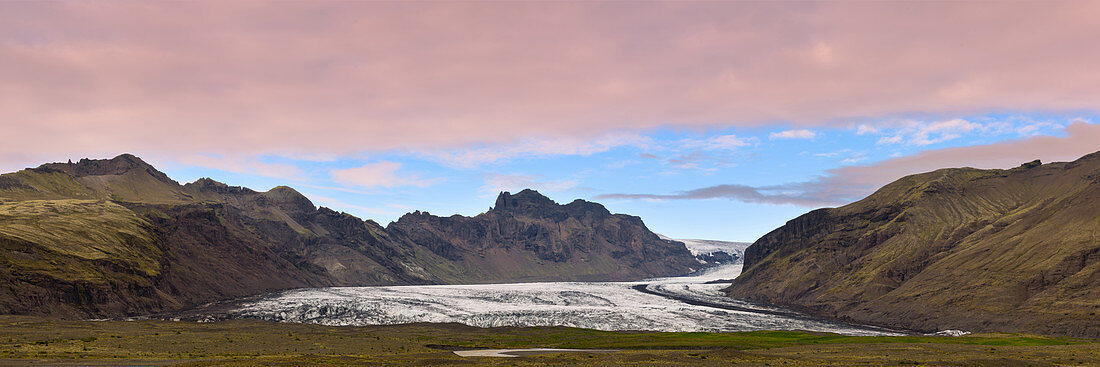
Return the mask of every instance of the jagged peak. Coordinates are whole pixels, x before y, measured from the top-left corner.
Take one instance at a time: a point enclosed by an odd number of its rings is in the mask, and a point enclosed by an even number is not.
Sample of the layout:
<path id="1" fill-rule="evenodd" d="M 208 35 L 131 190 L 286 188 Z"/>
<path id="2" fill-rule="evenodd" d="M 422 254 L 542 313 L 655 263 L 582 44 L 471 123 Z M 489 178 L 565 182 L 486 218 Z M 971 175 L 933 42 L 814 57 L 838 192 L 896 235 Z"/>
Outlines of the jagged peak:
<path id="1" fill-rule="evenodd" d="M 499 194 L 492 210 L 507 210 L 519 208 L 535 207 L 540 208 L 559 206 L 557 203 L 533 189 L 525 189 L 514 194 L 504 191 Z"/>
<path id="2" fill-rule="evenodd" d="M 417 223 L 421 222 L 430 221 L 437 217 L 426 211 L 415 210 L 415 211 L 406 213 L 399 217 L 396 221 L 390 222 L 387 226 L 387 228 L 396 224 L 400 224 Z"/>
<path id="3" fill-rule="evenodd" d="M 256 192 L 248 188 L 240 186 L 231 186 L 208 177 L 202 177 L 190 183 L 185 184 L 183 188 L 204 192 L 224 194 L 255 194 Z"/>
<path id="4" fill-rule="evenodd" d="M 1028 169 L 1041 166 L 1042 164 L 1041 160 L 1037 159 L 1034 160 L 1026 163 L 1021 164 L 1020 168 Z"/>
<path id="5" fill-rule="evenodd" d="M 190 183 L 187 183 L 185 186 L 211 187 L 227 187 L 230 185 L 218 181 L 208 177 L 202 177 Z"/>
<path id="6" fill-rule="evenodd" d="M 105 159 L 97 159 L 81 158 L 76 164 L 70 159 L 65 163 L 56 162 L 42 164 L 39 168 L 57 169 L 69 171 L 73 171 L 86 170 L 90 168 L 95 168 L 104 167 L 120 169 L 145 168 L 151 168 L 153 167 L 136 156 L 128 153 L 123 153 L 113 158 Z"/>
<path id="7" fill-rule="evenodd" d="M 135 155 L 125 153 L 109 159 L 95 159 L 83 158 L 75 163 L 70 160 L 65 163 L 49 163 L 41 165 L 36 169 L 43 170 L 53 170 L 62 171 L 77 177 L 112 175 L 122 175 L 134 171 L 144 171 L 158 180 L 169 184 L 178 185 L 176 181 L 172 180 L 165 174 Z"/>
<path id="8" fill-rule="evenodd" d="M 253 190 L 245 187 L 237 186 L 231 186 L 221 181 L 207 177 L 202 177 L 194 181 L 189 182 L 183 187 L 187 188 L 191 188 L 200 190 L 219 191 L 219 192 L 224 191 L 228 192 L 231 191 L 239 191 L 256 193 Z"/>

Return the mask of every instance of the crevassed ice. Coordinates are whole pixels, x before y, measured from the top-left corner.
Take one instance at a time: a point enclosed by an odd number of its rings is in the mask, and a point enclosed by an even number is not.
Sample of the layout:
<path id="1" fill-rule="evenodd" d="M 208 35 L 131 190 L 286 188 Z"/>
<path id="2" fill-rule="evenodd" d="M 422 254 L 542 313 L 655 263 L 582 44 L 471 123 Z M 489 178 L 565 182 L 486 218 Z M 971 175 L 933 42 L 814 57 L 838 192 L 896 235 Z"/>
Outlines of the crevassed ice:
<path id="1" fill-rule="evenodd" d="M 886 335 L 898 333 L 888 330 L 833 322 L 817 319 L 759 312 L 773 309 L 725 297 L 720 291 L 729 284 L 704 284 L 709 281 L 734 278 L 740 273 L 741 265 L 729 265 L 712 269 L 696 276 L 654 279 L 638 282 L 561 282 L 464 285 L 317 288 L 288 291 L 233 305 L 215 315 L 203 315 L 200 309 L 197 318 L 256 318 L 274 321 L 312 323 L 328 325 L 370 325 L 424 322 L 440 323 L 451 322 L 481 327 L 512 326 L 565 326 L 609 330 L 688 331 L 810 330 L 855 335 Z M 631 287 L 644 284 L 651 291 L 715 304 L 737 306 L 738 310 L 688 304 L 678 300 L 641 292 Z"/>

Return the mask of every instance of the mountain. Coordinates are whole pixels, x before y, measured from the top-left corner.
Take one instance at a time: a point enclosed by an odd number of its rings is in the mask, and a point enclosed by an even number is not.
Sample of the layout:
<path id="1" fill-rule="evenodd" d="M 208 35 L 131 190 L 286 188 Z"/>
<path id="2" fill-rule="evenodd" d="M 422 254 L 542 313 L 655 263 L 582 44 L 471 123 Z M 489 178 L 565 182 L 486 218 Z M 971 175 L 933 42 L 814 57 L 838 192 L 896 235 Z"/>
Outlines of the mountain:
<path id="1" fill-rule="evenodd" d="M 752 243 L 696 239 L 672 239 L 662 235 L 659 235 L 662 239 L 681 242 L 685 244 L 685 246 L 700 263 L 706 265 L 715 265 L 738 264 L 743 263 L 745 249 Z"/>
<path id="2" fill-rule="evenodd" d="M 0 294 L 0 313 L 88 317 L 122 316 L 174 310 L 203 303 L 298 287 L 505 282 L 537 280 L 622 280 L 687 273 L 700 266 L 680 243 L 660 240 L 636 217 L 608 213 L 602 205 L 581 201 L 560 205 L 530 189 L 513 195 L 502 193 L 493 209 L 479 216 L 439 218 L 417 211 L 386 227 L 323 207 L 319 208 L 295 190 L 284 185 L 262 193 L 205 178 L 182 185 L 135 156 L 126 154 L 110 159 L 47 164 L 0 176 Z"/>
<path id="3" fill-rule="evenodd" d="M 445 280 L 466 282 L 574 280 L 579 281 L 634 280 L 650 277 L 654 274 L 682 274 L 700 267 L 682 243 L 664 240 L 648 230 L 639 217 L 621 214 L 612 214 L 602 205 L 578 199 L 563 206 L 530 189 L 513 194 L 502 192 L 488 212 L 472 217 L 455 216 L 439 217 L 421 212 L 408 213 L 386 228 L 390 233 L 429 248 L 436 254 L 454 262 L 461 270 Z"/>
<path id="4" fill-rule="evenodd" d="M 814 210 L 763 236 L 746 250 L 744 271 L 727 291 L 732 296 L 793 307 L 823 315 L 857 321 L 927 331 L 950 329 L 1023 332 L 1100 337 L 1100 156 L 1098 152 L 1072 162 L 1042 164 L 1036 160 L 1008 170 L 953 168 L 909 176 L 887 185 L 866 198 L 843 207 Z"/>

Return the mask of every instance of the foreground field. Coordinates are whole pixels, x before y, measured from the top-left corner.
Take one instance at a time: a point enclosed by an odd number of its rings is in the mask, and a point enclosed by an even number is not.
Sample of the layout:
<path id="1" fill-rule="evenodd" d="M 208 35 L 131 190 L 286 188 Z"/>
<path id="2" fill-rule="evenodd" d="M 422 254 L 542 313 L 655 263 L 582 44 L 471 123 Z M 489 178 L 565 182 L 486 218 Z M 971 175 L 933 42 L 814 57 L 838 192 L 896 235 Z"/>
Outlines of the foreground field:
<path id="1" fill-rule="evenodd" d="M 567 328 L 498 328 L 484 329 L 452 324 L 423 324 L 359 327 L 336 327 L 244 321 L 201 323 L 154 321 L 63 321 L 30 317 L 0 316 L 0 365 L 176 365 L 197 366 L 220 365 L 342 365 L 367 364 L 418 365 L 580 365 L 759 365 L 978 365 L 1059 366 L 1100 365 L 1100 341 L 1005 334 L 952 337 L 856 337 L 798 332 L 694 333 L 608 332 Z M 614 353 L 554 353 L 513 358 L 459 357 L 451 351 L 478 348 L 542 348 L 615 349 Z"/>

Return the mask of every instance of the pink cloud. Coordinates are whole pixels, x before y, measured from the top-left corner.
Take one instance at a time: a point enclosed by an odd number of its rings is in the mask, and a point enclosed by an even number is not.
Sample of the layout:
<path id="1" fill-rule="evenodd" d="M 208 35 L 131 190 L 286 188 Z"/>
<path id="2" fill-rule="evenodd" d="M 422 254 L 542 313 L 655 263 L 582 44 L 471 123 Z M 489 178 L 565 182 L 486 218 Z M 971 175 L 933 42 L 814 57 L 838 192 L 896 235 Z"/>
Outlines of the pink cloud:
<path id="1" fill-rule="evenodd" d="M 474 147 L 463 149 L 426 149 L 419 151 L 420 155 L 436 160 L 453 167 L 470 168 L 483 164 L 522 157 L 529 158 L 562 155 L 577 155 L 584 156 L 604 152 L 617 147 L 629 146 L 638 147 L 648 147 L 651 143 L 651 138 L 636 134 L 624 133 L 612 133 L 597 137 L 582 138 L 578 137 L 567 137 L 547 139 L 524 139 L 516 143 Z"/>
<path id="2" fill-rule="evenodd" d="M 1100 110 L 1100 48 L 1090 47 L 1100 35 L 1100 2 L 920 3 L 892 2 L 770 3 L 542 3 L 212 2 L 7 2 L 0 4 L 0 159 L 8 161 L 72 155 L 112 155 L 120 151 L 323 156 L 395 149 L 448 149 L 480 144 L 510 144 L 527 139 L 593 138 L 612 131 L 669 126 L 687 128 L 760 125 L 785 120 L 801 127 L 819 126 L 843 119 L 918 113 L 953 115 L 995 110 Z"/>
<path id="3" fill-rule="evenodd" d="M 787 130 L 779 132 L 769 134 L 770 139 L 813 139 L 817 136 L 816 132 L 806 129 L 797 129 L 793 130 Z"/>
<path id="4" fill-rule="evenodd" d="M 679 148 L 686 149 L 717 150 L 735 150 L 739 148 L 751 145 L 758 141 L 754 138 L 745 138 L 734 135 L 719 135 L 701 139 L 685 139 L 679 142 Z"/>
<path id="5" fill-rule="evenodd" d="M 217 169 L 232 172 L 252 174 L 263 176 L 290 179 L 300 178 L 305 173 L 299 168 L 289 164 L 268 163 L 242 156 L 230 156 L 195 154 L 188 154 L 169 158 L 182 164 Z M 156 157 L 163 161 L 165 157 Z"/>
<path id="6" fill-rule="evenodd" d="M 352 168 L 331 171 L 332 180 L 345 185 L 369 188 L 376 187 L 414 186 L 425 187 L 434 184 L 437 180 L 429 179 L 423 179 L 415 175 L 409 174 L 402 174 L 397 171 L 401 169 L 402 163 L 383 161 Z"/>
<path id="7" fill-rule="evenodd" d="M 926 151 L 910 156 L 894 158 L 864 166 L 846 166 L 829 170 L 826 175 L 810 181 L 781 185 L 755 187 L 737 184 L 726 184 L 700 188 L 669 194 L 655 194 L 619 193 L 598 195 L 597 199 L 681 200 L 686 199 L 730 199 L 753 203 L 788 204 L 811 207 L 842 205 L 859 199 L 879 188 L 904 176 L 950 167 L 997 168 L 1011 168 L 1036 159 L 1046 162 L 1071 161 L 1088 154 L 1100 151 L 1100 125 L 1081 122 L 1075 122 L 1064 129 L 1065 137 L 1038 136 L 986 145 L 948 148 Z"/>
<path id="8" fill-rule="evenodd" d="M 905 143 L 911 145 L 921 146 L 939 143 L 959 138 L 974 132 L 987 132 L 994 131 L 1004 122 L 997 122 L 986 125 L 958 118 L 946 120 L 929 122 L 910 120 L 902 121 L 892 125 L 902 125 L 887 136 L 883 136 L 878 140 L 878 144 L 896 144 Z M 857 135 L 865 135 L 871 133 L 878 133 L 878 130 L 870 130 L 861 125 L 857 131 Z"/>
<path id="9" fill-rule="evenodd" d="M 494 196 L 502 191 L 509 191 L 513 192 L 520 191 L 524 189 L 532 189 L 544 192 L 554 192 L 572 189 L 577 187 L 580 183 L 575 179 L 554 179 L 537 175 L 513 174 L 490 174 L 485 176 L 484 185 L 480 188 L 483 193 L 490 194 Z"/>
<path id="10" fill-rule="evenodd" d="M 844 187 L 860 188 L 864 191 L 877 188 L 906 175 L 950 167 L 999 168 L 1010 168 L 1037 159 L 1047 162 L 1060 161 L 1071 161 L 1088 154 L 1100 151 L 1100 125 L 1081 122 L 1074 122 L 1064 129 L 1065 137 L 1049 136 L 1036 136 L 1023 139 L 986 145 L 949 148 L 925 151 L 914 155 L 890 159 L 867 166 L 848 166 L 829 170 L 829 176 L 823 180 L 828 186 L 838 190 Z"/>

